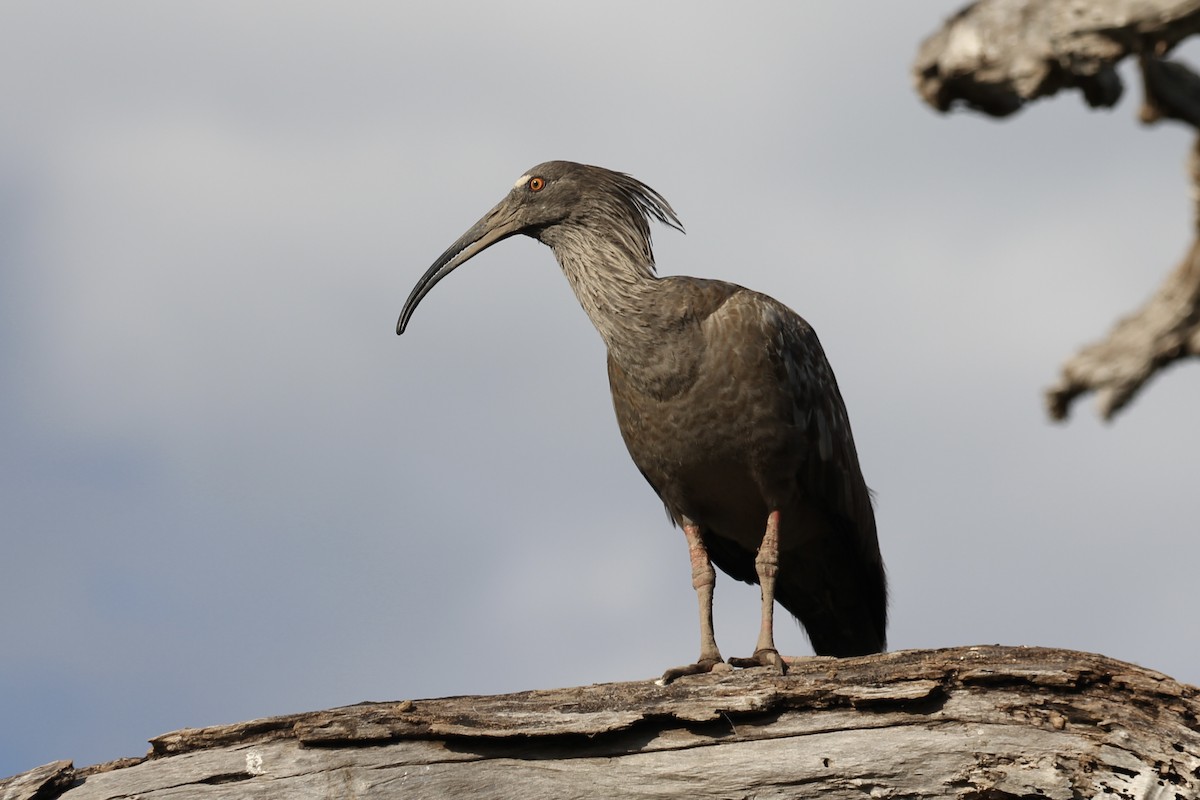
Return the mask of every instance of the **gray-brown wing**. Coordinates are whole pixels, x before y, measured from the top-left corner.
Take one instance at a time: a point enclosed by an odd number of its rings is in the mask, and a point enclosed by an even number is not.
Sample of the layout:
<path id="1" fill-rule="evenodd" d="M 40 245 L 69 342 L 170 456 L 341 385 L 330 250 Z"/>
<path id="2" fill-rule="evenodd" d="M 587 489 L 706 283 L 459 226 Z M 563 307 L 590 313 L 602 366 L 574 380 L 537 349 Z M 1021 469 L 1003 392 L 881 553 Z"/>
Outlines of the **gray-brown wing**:
<path id="1" fill-rule="evenodd" d="M 760 296 L 764 305 L 764 324 L 773 338 L 777 376 L 790 395 L 797 450 L 801 455 L 796 481 L 804 502 L 823 511 L 830 531 L 806 553 L 798 556 L 791 570 L 799 579 L 783 581 L 788 565 L 781 563 L 779 601 L 803 621 L 818 654 L 846 655 L 881 650 L 885 647 L 886 613 L 886 581 L 879 547 L 871 494 L 863 478 L 846 407 L 832 369 L 814 330 L 799 315 L 771 298 Z"/>
<path id="2" fill-rule="evenodd" d="M 809 497 L 822 503 L 831 512 L 851 523 L 855 531 L 858 545 L 865 553 L 879 553 L 871 496 L 862 474 L 848 414 L 837 381 L 815 331 L 803 318 L 773 299 L 764 297 L 772 311 L 768 323 L 773 330 L 778 376 L 791 395 L 793 422 L 806 455 L 797 481 Z"/>

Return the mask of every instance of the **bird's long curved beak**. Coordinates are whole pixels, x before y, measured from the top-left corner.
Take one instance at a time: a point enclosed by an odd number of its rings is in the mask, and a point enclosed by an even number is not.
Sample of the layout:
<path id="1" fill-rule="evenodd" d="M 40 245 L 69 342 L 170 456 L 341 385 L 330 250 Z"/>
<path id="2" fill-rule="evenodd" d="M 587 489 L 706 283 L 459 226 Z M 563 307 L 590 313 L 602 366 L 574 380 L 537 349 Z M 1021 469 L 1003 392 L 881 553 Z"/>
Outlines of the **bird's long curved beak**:
<path id="1" fill-rule="evenodd" d="M 399 318 L 396 331 L 398 335 L 403 334 L 413 313 L 420 302 L 441 279 L 479 253 L 496 243 L 520 232 L 523 225 L 507 202 L 501 202 L 483 217 L 444 252 L 422 276 L 410 293 Z"/>

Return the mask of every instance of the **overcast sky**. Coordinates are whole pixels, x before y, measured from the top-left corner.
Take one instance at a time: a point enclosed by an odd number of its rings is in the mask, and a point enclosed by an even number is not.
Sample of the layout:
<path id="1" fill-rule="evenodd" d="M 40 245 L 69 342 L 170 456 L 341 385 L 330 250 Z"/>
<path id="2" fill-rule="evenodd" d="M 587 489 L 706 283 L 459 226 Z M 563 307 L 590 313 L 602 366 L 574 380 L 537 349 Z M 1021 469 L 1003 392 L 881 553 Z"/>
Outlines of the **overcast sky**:
<path id="1" fill-rule="evenodd" d="M 655 231 L 660 271 L 726 279 L 775 295 L 816 326 L 840 380 L 876 509 L 891 586 L 892 649 L 995 643 L 1058 646 L 1104 653 L 1200 683 L 1196 466 L 1200 370 L 1189 364 L 1162 375 L 1114 425 L 1098 423 L 1089 400 L 1066 426 L 1048 423 L 1040 399 L 1064 359 L 1143 301 L 1187 249 L 1191 211 L 1183 164 L 1192 137 L 1180 126 L 1138 127 L 1136 82 L 1114 112 L 1088 112 L 1074 93 L 1038 104 L 1005 122 L 930 112 L 912 91 L 909 70 L 917 47 L 960 3 L 568 3 L 8 3 L 0 14 L 0 706 L 0 777 L 64 757 L 82 765 L 145 753 L 147 738 L 171 730 L 356 703 L 651 678 L 699 652 L 686 545 L 622 448 L 608 396 L 602 342 L 574 300 L 548 249 L 527 238 L 504 241 L 436 287 L 398 339 L 394 321 L 416 278 L 532 164 L 559 157 L 629 171 L 667 196 L 689 232 Z M 721 578 L 716 591 L 717 638 L 726 655 L 748 655 L 758 632 L 758 589 Z M 797 624 L 777 617 L 778 644 L 789 654 L 812 653 Z"/>

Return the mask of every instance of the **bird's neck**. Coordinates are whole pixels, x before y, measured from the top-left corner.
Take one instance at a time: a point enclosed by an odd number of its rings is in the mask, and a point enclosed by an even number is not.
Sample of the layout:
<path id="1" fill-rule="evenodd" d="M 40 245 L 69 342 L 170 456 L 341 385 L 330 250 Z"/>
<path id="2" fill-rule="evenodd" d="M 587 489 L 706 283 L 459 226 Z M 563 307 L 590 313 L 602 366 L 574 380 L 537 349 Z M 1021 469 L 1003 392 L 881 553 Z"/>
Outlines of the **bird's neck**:
<path id="1" fill-rule="evenodd" d="M 581 227 L 544 240 L 552 249 L 579 302 L 604 340 L 612 357 L 621 363 L 630 363 L 662 342 L 665 334 L 678 324 L 656 299 L 661 289 L 661 281 L 655 276 L 650 255 L 633 251 L 623 242 Z"/>

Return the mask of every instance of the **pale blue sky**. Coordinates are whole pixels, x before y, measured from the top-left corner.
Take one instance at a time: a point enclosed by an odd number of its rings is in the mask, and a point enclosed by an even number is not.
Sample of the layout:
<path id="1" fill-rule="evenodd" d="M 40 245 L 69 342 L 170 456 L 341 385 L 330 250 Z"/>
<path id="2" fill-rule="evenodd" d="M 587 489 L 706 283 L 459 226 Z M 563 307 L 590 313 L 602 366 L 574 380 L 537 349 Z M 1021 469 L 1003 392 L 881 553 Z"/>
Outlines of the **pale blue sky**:
<path id="1" fill-rule="evenodd" d="M 7 4 L 0 18 L 0 487 L 4 534 L 0 573 L 0 776 L 66 757 L 82 765 L 145 752 L 147 738 L 167 731 L 357 702 L 646 679 L 697 654 L 687 549 L 623 450 L 608 399 L 602 346 L 545 248 L 526 238 L 503 242 L 436 287 L 399 340 L 393 324 L 416 277 L 532 164 L 561 157 L 629 171 L 669 198 L 689 232 L 656 231 L 660 271 L 729 279 L 775 295 L 817 327 L 843 387 L 869 483 L 877 490 L 880 539 L 891 577 L 894 649 L 988 643 L 1052 645 L 1096 651 L 1200 683 L 1200 633 L 1194 621 L 1196 404 L 1200 370 L 1186 365 L 1157 380 L 1118 423 L 1103 426 L 1085 404 L 1066 427 L 1047 423 L 1040 398 L 1064 358 L 1146 297 L 1188 246 L 1187 131 L 1136 125 L 1137 85 L 1114 112 L 1087 112 L 1075 95 L 1040 104 L 1005 123 L 928 111 L 912 92 L 908 70 L 918 45 L 959 3 L 929 1 L 872 9 L 846 4 L 607 3 L 205 3 Z M 717 587 L 717 637 L 727 654 L 749 652 L 757 631 L 757 589 L 723 580 Z M 801 631 L 784 616 L 776 626 L 785 652 L 811 653 Z"/>

